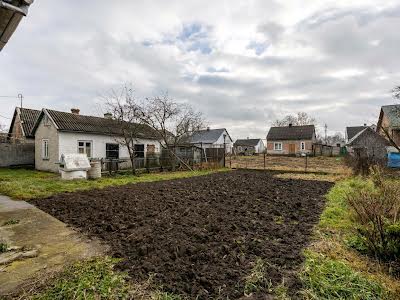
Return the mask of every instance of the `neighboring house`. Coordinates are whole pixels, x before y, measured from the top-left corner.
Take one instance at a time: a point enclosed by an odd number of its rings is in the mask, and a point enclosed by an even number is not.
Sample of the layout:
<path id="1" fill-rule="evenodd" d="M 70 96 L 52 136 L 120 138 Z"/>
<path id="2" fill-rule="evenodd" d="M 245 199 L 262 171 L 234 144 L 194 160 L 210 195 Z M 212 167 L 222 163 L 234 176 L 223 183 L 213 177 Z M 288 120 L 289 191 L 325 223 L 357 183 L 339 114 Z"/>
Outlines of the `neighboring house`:
<path id="1" fill-rule="evenodd" d="M 392 144 L 385 138 L 371 128 L 367 127 L 361 131 L 354 136 L 347 144 L 350 154 L 358 151 L 364 155 L 366 155 L 370 158 L 376 159 L 381 161 L 387 158 L 387 147 Z"/>
<path id="2" fill-rule="evenodd" d="M 271 127 L 268 133 L 267 138 L 267 150 L 268 154 L 285 155 L 289 155 L 310 154 L 313 152 L 313 146 L 316 141 L 315 125 L 295 126 L 289 123 L 289 126 L 279 127 Z"/>
<path id="3" fill-rule="evenodd" d="M 208 128 L 204 130 L 195 131 L 189 139 L 189 143 L 194 145 L 203 149 L 212 148 L 221 148 L 225 147 L 227 153 L 232 153 L 233 141 L 229 134 L 225 128 L 219 129 L 212 129 Z"/>
<path id="4" fill-rule="evenodd" d="M 367 124 L 362 125 L 364 126 L 356 126 L 346 127 L 345 135 L 345 139 L 346 143 L 349 141 L 356 135 L 360 132 L 368 127 Z"/>
<path id="5" fill-rule="evenodd" d="M 89 158 L 104 158 L 125 159 L 129 163 L 129 154 L 127 148 L 119 143 L 122 139 L 121 132 L 121 127 L 118 121 L 113 120 L 106 114 L 104 118 L 91 116 L 80 115 L 78 109 L 72 109 L 70 113 L 51 110 L 43 108 L 32 130 L 32 135 L 35 135 L 35 169 L 58 172 L 60 158 L 63 154 L 80 153 L 86 153 Z M 144 158 L 149 155 L 160 153 L 161 149 L 161 145 L 156 136 L 156 134 L 150 127 L 143 125 L 143 129 L 140 133 L 136 142 L 135 149 L 137 158 Z"/>
<path id="6" fill-rule="evenodd" d="M 36 110 L 24 108 L 16 107 L 14 113 L 11 123 L 8 135 L 11 142 L 18 141 L 18 142 L 33 143 L 35 142 L 34 137 L 32 130 L 41 112 L 40 110 Z"/>
<path id="7" fill-rule="evenodd" d="M 252 139 L 246 138 L 248 139 L 240 139 L 236 140 L 233 146 L 234 146 L 234 152 L 237 154 L 251 155 L 256 154 L 263 153 L 265 149 L 265 147 L 264 142 L 260 139 Z"/>
<path id="8" fill-rule="evenodd" d="M 382 106 L 381 109 L 377 127 L 377 132 L 386 137 L 384 130 L 388 133 L 396 145 L 400 147 L 400 105 L 388 105 L 386 106 Z"/>
<path id="9" fill-rule="evenodd" d="M 8 41 L 16 29 L 20 22 L 23 17 L 27 15 L 29 6 L 33 3 L 33 0 L 0 0 L 0 52 Z"/>

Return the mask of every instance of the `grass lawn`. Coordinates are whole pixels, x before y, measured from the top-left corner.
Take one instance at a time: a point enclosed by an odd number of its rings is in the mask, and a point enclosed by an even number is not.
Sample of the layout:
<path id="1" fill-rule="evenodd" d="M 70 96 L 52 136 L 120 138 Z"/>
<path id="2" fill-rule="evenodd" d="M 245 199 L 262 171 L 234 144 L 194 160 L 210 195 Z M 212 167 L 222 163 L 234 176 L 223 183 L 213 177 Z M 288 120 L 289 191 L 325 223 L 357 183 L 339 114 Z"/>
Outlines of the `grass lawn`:
<path id="1" fill-rule="evenodd" d="M 46 197 L 59 193 L 66 192 L 72 192 L 80 190 L 85 190 L 97 188 L 103 188 L 109 186 L 123 185 L 133 183 L 148 182 L 174 179 L 205 175 L 220 171 L 227 171 L 228 169 L 193 171 L 184 171 L 159 173 L 143 174 L 136 176 L 129 174 L 102 177 L 101 179 L 91 180 L 81 180 L 67 181 L 61 180 L 59 174 L 23 169 L 6 169 L 0 168 L 0 194 L 8 196 L 14 199 L 23 200 Z"/>
<path id="2" fill-rule="evenodd" d="M 316 231 L 315 242 L 305 252 L 306 261 L 300 276 L 305 288 L 303 292 L 304 299 L 397 299 L 400 292 L 400 281 L 385 272 L 385 268 L 376 261 L 362 254 L 359 250 L 361 244 L 353 233 L 354 226 L 345 199 L 345 195 L 359 189 L 369 190 L 374 188 L 372 182 L 366 179 L 358 178 L 351 178 L 337 183 L 327 195 L 327 205 L 322 215 Z"/>

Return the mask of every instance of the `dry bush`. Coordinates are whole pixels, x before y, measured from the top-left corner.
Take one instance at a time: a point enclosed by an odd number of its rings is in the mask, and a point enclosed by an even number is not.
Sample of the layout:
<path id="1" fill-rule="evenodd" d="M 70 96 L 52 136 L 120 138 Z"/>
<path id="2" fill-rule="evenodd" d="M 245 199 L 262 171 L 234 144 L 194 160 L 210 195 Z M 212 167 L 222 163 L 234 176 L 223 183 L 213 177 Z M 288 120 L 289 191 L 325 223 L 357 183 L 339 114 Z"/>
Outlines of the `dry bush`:
<path id="1" fill-rule="evenodd" d="M 354 220 L 357 225 L 356 229 L 361 238 L 365 241 L 365 245 L 370 252 L 376 256 L 376 258 L 391 262 L 395 262 L 400 255 L 400 184 L 393 180 L 386 179 L 381 169 L 377 168 L 373 168 L 371 177 L 374 184 L 374 189 L 361 189 L 347 195 L 347 201 L 352 209 Z"/>
<path id="2" fill-rule="evenodd" d="M 371 174 L 371 169 L 377 167 L 382 167 L 385 165 L 385 161 L 381 159 L 379 159 L 375 157 L 370 157 L 366 155 L 361 155 L 357 154 L 353 155 L 347 154 L 344 158 L 344 162 L 347 167 L 351 168 L 352 171 L 354 175 L 358 175 L 367 176 Z"/>

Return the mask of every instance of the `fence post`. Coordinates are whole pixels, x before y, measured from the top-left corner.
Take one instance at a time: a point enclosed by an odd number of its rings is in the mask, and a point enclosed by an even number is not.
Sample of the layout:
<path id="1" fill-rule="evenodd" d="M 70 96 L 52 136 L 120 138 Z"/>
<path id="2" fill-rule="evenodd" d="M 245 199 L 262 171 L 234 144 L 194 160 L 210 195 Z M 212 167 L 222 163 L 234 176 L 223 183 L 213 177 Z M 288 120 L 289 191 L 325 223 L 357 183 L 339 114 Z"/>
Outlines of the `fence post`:
<path id="1" fill-rule="evenodd" d="M 307 172 L 308 166 L 308 156 L 306 153 L 305 158 L 305 172 Z"/>
<path id="2" fill-rule="evenodd" d="M 264 158 L 263 156 L 264 164 L 264 171 L 266 168 L 266 153 L 264 152 L 263 154 Z"/>

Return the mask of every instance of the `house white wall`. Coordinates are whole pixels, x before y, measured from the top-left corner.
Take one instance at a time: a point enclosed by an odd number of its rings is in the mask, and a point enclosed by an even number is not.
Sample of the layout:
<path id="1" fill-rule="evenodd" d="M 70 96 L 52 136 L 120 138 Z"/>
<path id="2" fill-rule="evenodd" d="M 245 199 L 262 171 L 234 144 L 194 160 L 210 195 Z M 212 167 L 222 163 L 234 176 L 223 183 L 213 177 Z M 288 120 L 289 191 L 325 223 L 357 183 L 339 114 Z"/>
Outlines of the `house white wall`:
<path id="1" fill-rule="evenodd" d="M 59 158 L 62 154 L 73 153 L 78 153 L 78 141 L 92 141 L 92 158 L 106 158 L 106 144 L 109 143 L 114 144 L 118 143 L 119 139 L 117 137 L 104 135 L 86 133 L 66 132 L 58 132 L 59 142 Z M 144 144 L 145 156 L 147 151 L 147 145 L 154 145 L 156 154 L 161 152 L 161 145 L 159 141 L 146 139 L 138 139 L 136 144 Z M 119 157 L 123 159 L 124 158 L 129 158 L 129 154 L 128 149 L 124 146 L 120 144 L 119 151 Z"/>
<path id="2" fill-rule="evenodd" d="M 265 149 L 265 145 L 263 141 L 260 139 L 258 143 L 255 148 L 255 152 L 258 153 L 263 153 Z"/>

